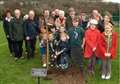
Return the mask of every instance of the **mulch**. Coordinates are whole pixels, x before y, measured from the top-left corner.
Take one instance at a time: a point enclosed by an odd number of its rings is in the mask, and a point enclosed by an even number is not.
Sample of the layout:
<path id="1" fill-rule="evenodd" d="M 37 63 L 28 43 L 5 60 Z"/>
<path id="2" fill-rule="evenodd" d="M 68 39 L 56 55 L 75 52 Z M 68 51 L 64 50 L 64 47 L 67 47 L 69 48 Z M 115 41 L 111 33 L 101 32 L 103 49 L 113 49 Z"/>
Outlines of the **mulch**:
<path id="1" fill-rule="evenodd" d="M 70 68 L 66 70 L 54 69 L 50 69 L 48 72 L 48 79 L 49 77 L 52 81 L 53 79 L 53 84 L 86 84 L 83 76 L 78 68 L 72 66 L 71 68 L 70 66 Z"/>

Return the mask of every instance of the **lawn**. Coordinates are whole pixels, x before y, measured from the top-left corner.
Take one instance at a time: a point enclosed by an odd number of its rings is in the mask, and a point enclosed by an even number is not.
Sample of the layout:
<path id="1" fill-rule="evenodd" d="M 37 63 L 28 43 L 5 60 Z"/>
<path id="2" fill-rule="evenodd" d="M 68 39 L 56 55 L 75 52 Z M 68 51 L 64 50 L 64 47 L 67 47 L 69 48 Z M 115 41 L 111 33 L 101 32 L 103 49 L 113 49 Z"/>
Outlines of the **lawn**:
<path id="1" fill-rule="evenodd" d="M 41 66 L 40 61 L 40 57 L 38 52 L 39 52 L 38 48 L 38 44 L 36 45 L 37 47 L 36 55 L 34 59 L 29 60 L 25 59 L 20 59 L 20 60 L 16 62 L 13 57 L 10 57 L 9 52 L 7 45 L 7 43 L 4 32 L 3 33 L 2 23 L 0 23 L 0 84 L 37 84 L 37 82 L 36 78 L 32 77 L 31 74 L 31 69 L 34 68 L 39 68 Z M 88 80 L 88 84 L 120 84 L 119 74 L 120 76 L 119 70 L 120 72 L 119 68 L 120 60 L 119 62 L 120 51 L 120 49 L 117 56 L 117 59 L 112 62 L 112 78 L 109 80 L 101 80 L 100 75 L 99 69 L 99 65 L 97 63 L 96 72 L 96 73 L 94 77 L 89 77 Z M 42 78 L 41 84 L 53 84 L 52 81 L 44 80 Z M 115 29 L 118 31 L 118 28 Z M 119 37 L 120 39 L 120 35 L 119 33 Z M 119 46 L 120 48 L 120 45 Z"/>

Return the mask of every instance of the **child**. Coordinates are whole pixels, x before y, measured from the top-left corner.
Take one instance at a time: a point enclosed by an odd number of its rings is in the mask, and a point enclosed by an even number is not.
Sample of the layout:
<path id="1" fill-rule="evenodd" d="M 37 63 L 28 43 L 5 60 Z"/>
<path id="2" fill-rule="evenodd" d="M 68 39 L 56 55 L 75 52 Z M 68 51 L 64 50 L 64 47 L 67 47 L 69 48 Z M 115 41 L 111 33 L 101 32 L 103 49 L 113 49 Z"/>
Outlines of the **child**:
<path id="1" fill-rule="evenodd" d="M 81 72 L 83 73 L 83 60 L 82 51 L 82 47 L 81 47 L 83 39 L 84 33 L 83 28 L 79 27 L 79 17 L 76 16 L 73 20 L 72 23 L 73 25 L 74 26 L 68 29 L 68 34 L 70 38 L 69 41 L 70 45 L 71 57 L 74 63 L 79 66 Z"/>
<path id="2" fill-rule="evenodd" d="M 48 37 L 47 34 L 48 36 L 46 29 L 42 28 L 41 29 L 41 33 L 43 34 L 40 35 L 41 39 L 40 44 L 40 53 L 42 57 L 42 62 L 43 66 L 42 64 L 43 67 L 47 67 L 47 60 L 46 56 L 47 46 L 47 41 Z"/>
<path id="3" fill-rule="evenodd" d="M 94 73 L 94 67 L 96 59 L 96 49 L 98 45 L 100 34 L 100 33 L 96 26 L 98 24 L 97 20 L 93 19 L 91 19 L 89 23 L 90 23 L 90 27 L 89 25 L 88 30 L 86 30 L 85 35 L 85 39 L 84 37 L 85 41 L 85 44 L 84 57 L 88 59 L 89 59 L 88 71 L 90 75 L 93 75 Z"/>
<path id="4" fill-rule="evenodd" d="M 50 65 L 52 68 L 55 64 L 54 61 L 55 49 L 54 38 L 52 33 L 50 34 L 49 35 L 49 48 L 50 60 Z"/>
<path id="5" fill-rule="evenodd" d="M 55 58 L 54 59 L 55 53 L 55 52 L 58 48 L 59 44 L 59 33 L 60 32 L 56 31 L 56 28 L 57 27 L 53 26 L 51 27 L 50 28 L 49 41 L 49 48 L 50 60 L 51 64 L 50 64 L 52 67 L 57 65 L 57 62 Z"/>
<path id="6" fill-rule="evenodd" d="M 111 23 L 110 23 L 106 25 L 105 26 L 105 32 L 101 34 L 100 42 L 99 46 L 100 54 L 102 61 L 102 73 L 101 78 L 104 79 L 110 79 L 111 77 L 111 59 L 114 59 L 116 55 L 117 41 L 117 34 L 116 33 L 112 31 L 113 27 Z"/>
<path id="7" fill-rule="evenodd" d="M 60 31 L 59 29 L 60 33 L 60 38 L 59 51 L 55 53 L 57 54 L 55 55 L 60 55 L 60 62 L 59 67 L 60 65 L 61 69 L 67 69 L 68 67 L 68 43 L 69 37 L 65 32 L 65 28 L 64 27 L 60 27 Z"/>

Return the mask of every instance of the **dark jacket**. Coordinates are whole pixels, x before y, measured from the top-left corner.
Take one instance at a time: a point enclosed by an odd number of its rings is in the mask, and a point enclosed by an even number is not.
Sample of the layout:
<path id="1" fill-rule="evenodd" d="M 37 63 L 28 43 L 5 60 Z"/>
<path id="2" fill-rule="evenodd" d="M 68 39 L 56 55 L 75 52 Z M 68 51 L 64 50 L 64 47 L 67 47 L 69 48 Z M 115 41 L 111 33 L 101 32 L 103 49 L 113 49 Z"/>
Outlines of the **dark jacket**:
<path id="1" fill-rule="evenodd" d="M 31 20 L 29 19 L 25 21 L 24 26 L 25 34 L 26 38 L 28 35 L 30 38 L 31 39 L 36 38 L 37 34 L 38 36 L 39 30 L 39 26 L 38 21 L 34 20 Z"/>
<path id="2" fill-rule="evenodd" d="M 70 17 L 69 15 L 66 19 L 66 28 L 67 30 L 73 26 L 72 21 L 71 15 Z"/>
<path id="3" fill-rule="evenodd" d="M 70 38 L 69 41 L 71 47 L 80 47 L 81 49 L 81 45 L 83 40 L 84 34 L 84 32 L 83 27 L 82 29 L 79 25 L 77 28 L 73 28 L 73 27 L 68 30 L 68 34 Z"/>
<path id="4" fill-rule="evenodd" d="M 4 32 L 5 32 L 6 36 L 10 36 L 10 22 L 11 22 L 11 20 L 9 21 L 7 20 L 7 18 L 4 18 L 4 20 L 3 20 L 3 28 L 4 28 Z M 12 18 L 11 19 L 12 19 Z"/>
<path id="5" fill-rule="evenodd" d="M 21 18 L 19 19 L 13 18 L 10 23 L 10 38 L 15 41 L 20 41 L 24 39 L 24 35 L 23 24 L 23 19 Z"/>

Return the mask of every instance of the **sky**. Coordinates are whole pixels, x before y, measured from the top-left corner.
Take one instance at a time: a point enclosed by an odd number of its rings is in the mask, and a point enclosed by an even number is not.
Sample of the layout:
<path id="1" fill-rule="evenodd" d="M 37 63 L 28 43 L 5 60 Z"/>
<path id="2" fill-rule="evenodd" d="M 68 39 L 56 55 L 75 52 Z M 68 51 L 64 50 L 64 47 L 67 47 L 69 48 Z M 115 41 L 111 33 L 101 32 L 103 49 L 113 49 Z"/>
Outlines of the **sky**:
<path id="1" fill-rule="evenodd" d="M 120 3 L 120 0 L 104 0 L 102 1 L 109 2 Z"/>

